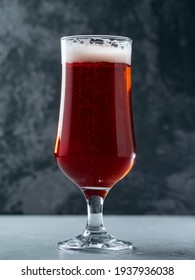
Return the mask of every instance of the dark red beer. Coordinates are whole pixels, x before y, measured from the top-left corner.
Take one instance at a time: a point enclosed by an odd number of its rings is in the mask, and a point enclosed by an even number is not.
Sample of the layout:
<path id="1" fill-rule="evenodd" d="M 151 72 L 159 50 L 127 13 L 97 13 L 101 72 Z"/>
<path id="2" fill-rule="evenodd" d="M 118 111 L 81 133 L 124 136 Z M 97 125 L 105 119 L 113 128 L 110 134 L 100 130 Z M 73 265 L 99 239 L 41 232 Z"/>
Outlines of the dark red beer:
<path id="1" fill-rule="evenodd" d="M 60 167 L 63 172 L 67 176 L 81 188 L 87 188 L 87 195 L 97 194 L 99 195 L 102 188 L 102 196 L 104 196 L 104 189 L 110 188 L 130 171 L 135 161 L 135 145 L 132 108 L 131 95 L 131 69 L 130 65 L 123 63 L 99 62 L 75 62 L 71 63 L 64 63 L 62 66 L 62 96 L 59 121 L 55 149 L 55 156 Z"/>

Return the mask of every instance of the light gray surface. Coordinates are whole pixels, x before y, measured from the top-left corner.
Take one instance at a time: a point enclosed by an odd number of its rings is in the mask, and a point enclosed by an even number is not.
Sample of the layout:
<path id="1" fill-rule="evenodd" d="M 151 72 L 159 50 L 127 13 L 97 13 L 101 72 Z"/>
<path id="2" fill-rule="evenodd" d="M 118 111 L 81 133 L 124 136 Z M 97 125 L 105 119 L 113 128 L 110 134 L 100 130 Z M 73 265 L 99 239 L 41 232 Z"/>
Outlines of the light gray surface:
<path id="1" fill-rule="evenodd" d="M 88 253 L 82 252 L 61 252 L 57 250 L 56 243 L 74 236 L 81 233 L 85 227 L 86 217 L 80 216 L 0 216 L 0 259 L 53 259 L 144 259 L 195 259 L 195 218 L 190 216 L 108 216 L 103 219 L 106 227 L 109 232 L 119 238 L 133 242 L 134 247 L 134 251 L 130 253 L 121 253 L 117 252 L 109 253 L 96 253 L 92 252 Z"/>

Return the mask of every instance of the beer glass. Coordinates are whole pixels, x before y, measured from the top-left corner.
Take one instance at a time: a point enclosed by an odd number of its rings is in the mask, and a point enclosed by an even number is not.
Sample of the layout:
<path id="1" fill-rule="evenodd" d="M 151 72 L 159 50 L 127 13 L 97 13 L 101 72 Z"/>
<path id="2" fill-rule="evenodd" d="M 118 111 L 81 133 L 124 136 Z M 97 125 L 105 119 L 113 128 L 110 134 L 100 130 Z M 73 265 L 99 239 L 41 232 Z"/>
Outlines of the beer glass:
<path id="1" fill-rule="evenodd" d="M 128 250 L 132 248 L 132 244 L 130 242 L 119 240 L 108 233 L 104 226 L 102 213 L 104 200 L 111 188 L 129 172 L 134 164 L 136 156 L 131 93 L 131 62 L 132 40 L 126 37 L 116 36 L 94 35 L 81 35 L 77 36 L 68 36 L 61 39 L 62 78 L 61 91 L 61 98 L 58 127 L 55 148 L 55 156 L 58 164 L 63 173 L 78 186 L 85 196 L 87 204 L 88 216 L 86 228 L 83 233 L 71 239 L 58 243 L 58 249 L 63 250 L 69 249 L 78 250 L 98 249 L 105 250 Z"/>

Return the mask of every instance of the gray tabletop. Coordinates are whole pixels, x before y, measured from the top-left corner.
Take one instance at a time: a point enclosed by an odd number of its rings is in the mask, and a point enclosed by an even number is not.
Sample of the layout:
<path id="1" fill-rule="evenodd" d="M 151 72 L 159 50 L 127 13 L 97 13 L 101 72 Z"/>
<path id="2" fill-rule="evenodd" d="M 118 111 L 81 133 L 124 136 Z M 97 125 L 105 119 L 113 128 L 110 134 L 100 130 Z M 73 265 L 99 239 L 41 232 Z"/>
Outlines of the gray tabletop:
<path id="1" fill-rule="evenodd" d="M 195 217 L 187 216 L 105 216 L 104 219 L 105 226 L 110 233 L 118 238 L 130 241 L 134 244 L 134 251 L 126 253 L 112 252 L 113 253 L 81 252 L 70 251 L 64 252 L 58 251 L 56 246 L 57 242 L 70 238 L 79 234 L 83 231 L 86 223 L 86 217 L 82 216 L 0 216 L 0 259 L 10 260 L 37 259 L 47 260 L 50 259 L 56 260 L 61 259 L 131 259 L 135 260 L 144 259 L 195 259 Z"/>

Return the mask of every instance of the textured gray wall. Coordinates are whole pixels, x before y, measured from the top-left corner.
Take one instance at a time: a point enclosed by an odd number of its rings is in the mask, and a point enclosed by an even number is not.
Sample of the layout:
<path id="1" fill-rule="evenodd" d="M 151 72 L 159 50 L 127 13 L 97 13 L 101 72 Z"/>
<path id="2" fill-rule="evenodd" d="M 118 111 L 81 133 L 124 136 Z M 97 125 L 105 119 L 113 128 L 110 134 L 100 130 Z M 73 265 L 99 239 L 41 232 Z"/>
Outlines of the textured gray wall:
<path id="1" fill-rule="evenodd" d="M 0 213 L 28 214 L 33 213 L 47 214 L 54 213 L 85 213 L 85 202 L 81 193 L 60 171 L 54 159 L 53 151 L 59 108 L 61 76 L 60 53 L 60 37 L 75 34 L 112 34 L 129 36 L 134 40 L 133 51 L 133 99 L 138 155 L 136 164 L 131 173 L 116 185 L 107 197 L 105 205 L 105 213 L 124 214 L 195 214 L 195 101 L 194 97 L 195 81 L 195 0 L 139 0 L 112 0 L 55 0 L 27 0 L 0 0 Z"/>

